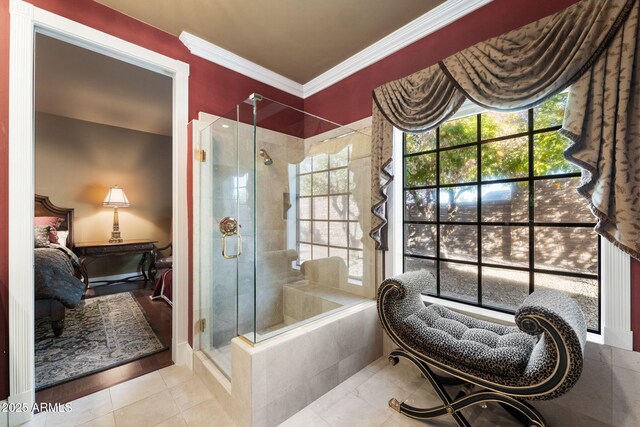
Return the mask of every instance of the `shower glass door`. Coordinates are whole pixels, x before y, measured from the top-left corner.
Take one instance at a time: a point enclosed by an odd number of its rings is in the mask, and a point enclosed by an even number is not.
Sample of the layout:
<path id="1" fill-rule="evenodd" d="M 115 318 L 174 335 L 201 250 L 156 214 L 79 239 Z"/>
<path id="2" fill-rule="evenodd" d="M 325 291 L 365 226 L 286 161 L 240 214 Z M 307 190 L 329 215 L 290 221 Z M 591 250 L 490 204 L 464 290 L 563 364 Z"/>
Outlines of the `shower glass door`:
<path id="1" fill-rule="evenodd" d="M 231 378 L 231 340 L 238 335 L 238 328 L 248 321 L 253 322 L 254 287 L 253 282 L 254 267 L 253 242 L 253 199 L 254 195 L 253 170 L 253 124 L 239 125 L 239 119 L 253 116 L 252 105 L 240 104 L 226 115 L 222 116 L 201 132 L 200 168 L 200 215 L 199 228 L 200 294 L 200 347 L 227 377 Z M 253 329 L 252 325 L 246 325 L 247 329 Z M 238 315 L 247 311 L 247 315 Z"/>
<path id="2" fill-rule="evenodd" d="M 254 94 L 202 131 L 200 144 L 206 153 L 205 161 L 197 163 L 199 170 L 200 215 L 194 224 L 196 236 L 195 254 L 199 263 L 200 314 L 195 319 L 205 319 L 205 329 L 200 335 L 200 347 L 227 376 L 231 377 L 231 342 L 234 337 L 256 344 L 306 323 L 369 300 L 375 296 L 375 254 L 373 240 L 364 232 L 372 227 L 368 208 L 371 197 L 371 140 L 368 134 L 328 121 L 259 95 Z"/>

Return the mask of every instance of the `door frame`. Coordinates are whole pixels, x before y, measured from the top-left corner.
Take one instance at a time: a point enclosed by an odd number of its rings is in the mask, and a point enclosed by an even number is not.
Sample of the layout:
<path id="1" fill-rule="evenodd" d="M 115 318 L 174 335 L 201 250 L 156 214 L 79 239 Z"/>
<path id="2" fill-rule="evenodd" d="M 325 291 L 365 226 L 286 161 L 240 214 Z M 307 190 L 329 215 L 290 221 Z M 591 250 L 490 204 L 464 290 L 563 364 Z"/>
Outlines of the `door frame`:
<path id="1" fill-rule="evenodd" d="M 177 364 L 186 364 L 191 368 L 192 350 L 188 343 L 188 267 L 187 152 L 188 90 L 189 65 L 100 31 L 36 7 L 22 0 L 10 0 L 9 143 L 9 345 L 9 392 L 8 403 L 31 409 L 35 401 L 34 370 L 34 287 L 33 230 L 35 174 L 34 165 L 34 42 L 36 32 L 169 76 L 173 82 L 172 123 L 172 211 L 173 259 L 174 279 L 179 285 L 173 291 L 172 333 L 172 360 Z M 18 425 L 32 418 L 32 411 L 9 413 L 9 425 Z"/>

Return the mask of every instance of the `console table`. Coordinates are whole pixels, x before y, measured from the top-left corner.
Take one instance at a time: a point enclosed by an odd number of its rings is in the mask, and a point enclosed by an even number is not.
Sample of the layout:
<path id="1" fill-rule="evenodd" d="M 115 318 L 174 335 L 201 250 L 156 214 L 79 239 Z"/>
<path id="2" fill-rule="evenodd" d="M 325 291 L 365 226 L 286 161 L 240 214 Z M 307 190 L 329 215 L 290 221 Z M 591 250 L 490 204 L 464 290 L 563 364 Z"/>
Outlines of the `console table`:
<path id="1" fill-rule="evenodd" d="M 125 255 L 133 255 L 140 254 L 141 258 L 137 270 L 141 272 L 145 286 L 149 279 L 148 269 L 152 266 L 145 267 L 148 259 L 150 264 L 153 259 L 153 255 L 156 249 L 156 245 L 157 241 L 149 240 L 126 240 L 120 243 L 109 243 L 108 241 L 88 242 L 77 242 L 73 250 L 79 258 L 83 266 L 97 258 L 102 257 Z M 121 280 L 99 281 L 93 283 L 105 283 L 103 284 L 126 282 L 138 279 L 141 275 L 136 275 Z"/>

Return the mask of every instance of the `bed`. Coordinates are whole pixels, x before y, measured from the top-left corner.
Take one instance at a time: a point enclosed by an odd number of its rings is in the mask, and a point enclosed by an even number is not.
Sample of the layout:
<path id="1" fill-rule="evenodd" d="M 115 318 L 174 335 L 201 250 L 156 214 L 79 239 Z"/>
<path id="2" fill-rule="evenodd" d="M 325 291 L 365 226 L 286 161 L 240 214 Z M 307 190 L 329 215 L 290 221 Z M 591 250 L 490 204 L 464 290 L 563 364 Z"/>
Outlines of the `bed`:
<path id="1" fill-rule="evenodd" d="M 36 319 L 45 318 L 50 318 L 53 332 L 56 337 L 62 334 L 64 327 L 65 309 L 74 307 L 80 304 L 88 286 L 88 276 L 85 269 L 73 252 L 74 240 L 73 228 L 74 208 L 62 208 L 53 204 L 47 196 L 35 195 L 34 216 L 34 275 L 35 315 Z M 42 234 L 44 227 L 59 238 L 59 244 L 51 242 L 52 236 L 46 244 L 38 240 L 38 234 Z"/>

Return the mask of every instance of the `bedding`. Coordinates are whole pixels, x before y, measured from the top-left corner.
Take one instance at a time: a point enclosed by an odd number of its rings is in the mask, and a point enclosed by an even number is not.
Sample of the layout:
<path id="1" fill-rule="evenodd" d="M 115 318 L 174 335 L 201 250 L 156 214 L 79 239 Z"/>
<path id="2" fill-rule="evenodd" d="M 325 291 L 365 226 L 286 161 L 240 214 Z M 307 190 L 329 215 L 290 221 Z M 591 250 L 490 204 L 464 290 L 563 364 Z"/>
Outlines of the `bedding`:
<path id="1" fill-rule="evenodd" d="M 34 250 L 35 262 L 35 300 L 52 299 L 59 301 L 68 308 L 73 308 L 79 304 L 83 296 L 85 289 L 85 284 L 73 274 L 80 269 L 80 263 L 76 255 L 71 251 L 65 247 L 60 245 L 51 243 L 48 248 L 37 248 Z"/>
<path id="2" fill-rule="evenodd" d="M 69 232 L 67 231 L 57 231 L 58 240 L 58 244 L 64 247 L 68 247 L 67 244 L 67 240 Z"/>
<path id="3" fill-rule="evenodd" d="M 64 219 L 62 218 L 50 216 L 35 216 L 34 219 L 34 226 L 50 226 L 49 235 L 49 241 L 52 243 L 59 243 L 58 230 L 64 221 Z"/>
<path id="4" fill-rule="evenodd" d="M 34 227 L 34 248 L 46 248 L 50 246 L 49 236 L 51 226 L 46 226 L 38 225 Z"/>

